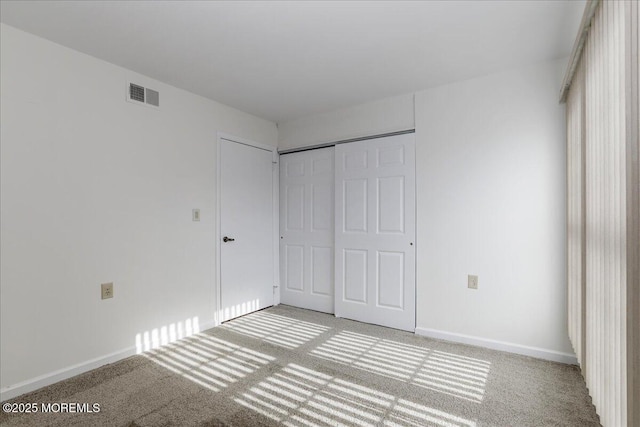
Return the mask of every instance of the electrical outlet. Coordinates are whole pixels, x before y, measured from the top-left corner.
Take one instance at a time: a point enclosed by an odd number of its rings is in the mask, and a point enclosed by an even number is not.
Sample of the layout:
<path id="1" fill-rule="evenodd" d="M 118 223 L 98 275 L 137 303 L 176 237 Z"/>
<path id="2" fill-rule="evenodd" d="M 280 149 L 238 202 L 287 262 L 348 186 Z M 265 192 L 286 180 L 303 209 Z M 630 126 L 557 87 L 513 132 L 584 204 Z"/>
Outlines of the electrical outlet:
<path id="1" fill-rule="evenodd" d="M 476 275 L 468 275 L 468 288 L 471 289 L 478 289 L 478 276 Z"/>
<path id="2" fill-rule="evenodd" d="M 200 210 L 198 209 L 193 209 L 192 212 L 192 220 L 195 221 L 200 221 Z"/>
<path id="3" fill-rule="evenodd" d="M 113 283 L 103 283 L 105 284 L 101 284 L 101 297 L 102 299 L 106 299 L 113 298 Z"/>

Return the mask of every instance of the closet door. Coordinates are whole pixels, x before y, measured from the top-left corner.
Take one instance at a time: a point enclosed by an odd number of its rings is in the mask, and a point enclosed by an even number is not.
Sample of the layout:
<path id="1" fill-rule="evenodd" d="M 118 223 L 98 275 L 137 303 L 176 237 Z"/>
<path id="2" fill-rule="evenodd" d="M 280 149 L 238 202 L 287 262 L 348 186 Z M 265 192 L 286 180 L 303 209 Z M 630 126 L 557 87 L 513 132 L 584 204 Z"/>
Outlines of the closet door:
<path id="1" fill-rule="evenodd" d="M 330 313 L 334 312 L 334 159 L 334 147 L 280 155 L 280 233 L 281 303 L 290 305 Z"/>
<path id="2" fill-rule="evenodd" d="M 411 331 L 415 331 L 415 152 L 414 133 L 336 145 L 335 168 L 335 292 L 335 316 Z"/>

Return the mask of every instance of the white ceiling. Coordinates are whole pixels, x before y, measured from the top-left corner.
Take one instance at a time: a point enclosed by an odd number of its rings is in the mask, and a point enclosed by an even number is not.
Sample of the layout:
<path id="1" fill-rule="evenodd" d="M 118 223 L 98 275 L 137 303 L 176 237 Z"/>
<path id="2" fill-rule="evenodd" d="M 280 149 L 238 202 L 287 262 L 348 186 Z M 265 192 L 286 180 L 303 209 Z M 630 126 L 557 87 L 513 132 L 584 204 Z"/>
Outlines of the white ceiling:
<path id="1" fill-rule="evenodd" d="M 365 1 L 233 2 L 185 1 L 1 1 L 0 15 L 2 22 L 164 82 L 276 122 L 410 92 L 493 72 L 501 69 L 569 55 L 584 8 L 584 0 L 528 1 Z"/>

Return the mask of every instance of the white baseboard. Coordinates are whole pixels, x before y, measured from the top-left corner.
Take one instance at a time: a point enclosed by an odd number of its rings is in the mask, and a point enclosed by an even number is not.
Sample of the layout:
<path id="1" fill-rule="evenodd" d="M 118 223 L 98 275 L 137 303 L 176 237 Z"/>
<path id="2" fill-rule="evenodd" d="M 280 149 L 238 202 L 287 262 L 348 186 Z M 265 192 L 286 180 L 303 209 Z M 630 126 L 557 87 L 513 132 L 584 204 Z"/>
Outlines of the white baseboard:
<path id="1" fill-rule="evenodd" d="M 215 320 L 213 319 L 208 322 L 205 322 L 200 325 L 200 332 L 203 332 L 207 330 L 215 327 L 218 326 Z"/>
<path id="2" fill-rule="evenodd" d="M 0 392 L 0 402 L 7 400 L 38 389 L 72 377 L 100 367 L 123 359 L 136 354 L 136 347 L 134 346 L 103 356 L 65 368 L 4 388 Z M 200 330 L 203 331 L 217 326 L 215 320 L 210 321 L 200 324 Z"/>
<path id="3" fill-rule="evenodd" d="M 535 347 L 531 347 L 517 344 L 460 334 L 425 328 L 417 327 L 414 334 L 427 337 L 471 345 L 502 351 L 518 354 L 561 363 L 576 365 L 578 364 L 576 356 L 573 354 L 554 351 Z"/>
<path id="4" fill-rule="evenodd" d="M 123 359 L 136 354 L 136 347 L 130 347 L 125 349 L 103 356 L 43 375 L 34 378 L 8 387 L 3 388 L 0 392 L 0 401 L 4 401 L 38 389 L 45 386 L 67 379 L 80 374 Z"/>

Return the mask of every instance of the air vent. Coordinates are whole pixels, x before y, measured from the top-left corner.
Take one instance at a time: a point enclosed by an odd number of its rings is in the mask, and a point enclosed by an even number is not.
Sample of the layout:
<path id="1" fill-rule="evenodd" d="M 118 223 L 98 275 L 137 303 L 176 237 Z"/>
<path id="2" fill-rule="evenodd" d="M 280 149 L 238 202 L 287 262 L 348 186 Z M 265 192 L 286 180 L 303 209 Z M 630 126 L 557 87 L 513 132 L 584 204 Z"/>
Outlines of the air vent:
<path id="1" fill-rule="evenodd" d="M 157 106 L 155 107 L 159 106 L 159 92 L 148 88 L 146 88 L 146 103 L 150 105 Z"/>
<path id="2" fill-rule="evenodd" d="M 154 107 L 159 107 L 159 92 L 155 90 L 151 89 L 129 82 L 128 85 L 127 100 L 131 102 L 142 104 Z"/>
<path id="3" fill-rule="evenodd" d="M 136 85 L 132 83 L 130 83 L 129 88 L 129 98 L 132 100 L 141 102 L 145 102 L 145 88 L 141 86 Z"/>

